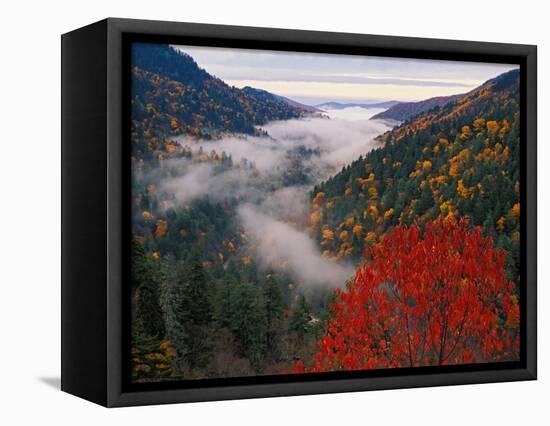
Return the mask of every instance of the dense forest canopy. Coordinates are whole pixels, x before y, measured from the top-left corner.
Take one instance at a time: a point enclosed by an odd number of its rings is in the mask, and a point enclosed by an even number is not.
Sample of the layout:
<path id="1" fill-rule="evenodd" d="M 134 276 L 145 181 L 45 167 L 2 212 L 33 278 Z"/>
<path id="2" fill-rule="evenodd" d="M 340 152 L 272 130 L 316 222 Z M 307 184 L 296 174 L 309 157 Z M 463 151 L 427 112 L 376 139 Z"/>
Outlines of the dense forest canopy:
<path id="1" fill-rule="evenodd" d="M 200 68 L 192 57 L 169 45 L 134 44 L 132 48 L 132 378 L 137 382 L 402 366 L 412 359 L 411 349 L 403 346 L 404 336 L 430 339 L 423 342 L 425 355 L 415 351 L 414 365 L 505 360 L 516 358 L 519 299 L 520 176 L 519 70 L 495 77 L 471 92 L 426 104 L 393 128 L 377 119 L 344 123 L 290 99 L 250 87 L 234 88 Z M 379 262 L 389 246 L 404 272 L 425 263 L 427 270 L 454 265 L 449 253 L 458 253 L 455 260 L 470 267 L 462 276 L 423 276 L 445 285 L 428 292 L 402 282 Z M 426 333 L 425 306 L 442 296 L 461 316 L 439 311 Z M 455 337 L 437 345 L 445 327 L 457 327 L 468 319 L 467 338 Z M 439 256 L 423 258 L 419 250 L 432 239 L 438 240 Z M 406 257 L 411 248 L 398 243 L 403 236 L 414 236 L 418 258 Z M 449 246 L 448 235 L 460 235 L 462 241 L 470 241 L 471 248 Z M 367 357 L 354 358 L 350 353 L 351 343 L 372 353 Z M 372 327 L 382 316 L 395 321 L 376 331 Z M 355 310 L 378 303 L 387 305 L 387 311 Z M 397 326 L 414 325 L 415 331 L 405 336 Z M 392 298 L 385 286 L 393 280 L 397 292 Z M 409 302 L 399 301 L 399 291 L 406 292 Z M 484 292 L 474 295 L 476 285 L 485 285 Z M 478 311 L 459 311 L 467 304 Z M 492 336 L 480 342 L 482 333 Z M 479 270 L 481 260 L 488 268 Z"/>

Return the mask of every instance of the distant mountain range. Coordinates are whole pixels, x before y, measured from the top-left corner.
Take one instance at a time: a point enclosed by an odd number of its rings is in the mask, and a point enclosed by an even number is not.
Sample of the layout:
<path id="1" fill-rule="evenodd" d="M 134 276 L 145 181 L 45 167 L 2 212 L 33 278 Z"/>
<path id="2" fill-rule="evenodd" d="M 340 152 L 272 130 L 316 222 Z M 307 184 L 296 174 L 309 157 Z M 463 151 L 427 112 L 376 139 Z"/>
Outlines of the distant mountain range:
<path id="1" fill-rule="evenodd" d="M 464 94 L 458 94 L 460 95 L 443 96 L 430 98 L 426 100 L 415 102 L 407 102 L 397 103 L 381 113 L 375 115 L 370 119 L 389 119 L 399 121 L 404 121 L 420 113 L 428 111 L 436 107 L 442 107 L 464 96 Z"/>
<path id="2" fill-rule="evenodd" d="M 343 109 L 347 108 L 356 107 L 368 109 L 375 108 L 389 108 L 401 103 L 398 101 L 389 101 L 374 103 L 344 103 L 332 101 L 324 103 L 315 105 L 315 107 L 322 110 L 331 109 Z"/>

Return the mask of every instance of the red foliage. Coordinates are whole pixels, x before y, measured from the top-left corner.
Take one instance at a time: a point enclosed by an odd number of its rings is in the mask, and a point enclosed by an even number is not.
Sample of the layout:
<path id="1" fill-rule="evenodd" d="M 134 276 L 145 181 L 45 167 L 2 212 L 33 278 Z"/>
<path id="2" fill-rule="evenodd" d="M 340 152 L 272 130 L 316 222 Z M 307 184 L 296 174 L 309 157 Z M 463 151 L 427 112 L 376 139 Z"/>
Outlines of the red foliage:
<path id="1" fill-rule="evenodd" d="M 301 361 L 296 366 L 296 371 L 316 372 L 342 370 L 408 367 L 487 362 L 512 359 L 517 359 L 519 351 L 519 307 L 517 297 L 513 295 L 514 284 L 505 279 L 504 252 L 495 248 L 491 239 L 483 236 L 480 228 L 470 229 L 466 220 L 440 219 L 426 224 L 424 232 L 417 226 L 397 226 L 367 253 L 368 262 L 357 270 L 354 281 L 346 291 L 337 291 L 337 301 L 332 305 L 332 318 L 327 325 L 312 367 L 303 368 Z"/>

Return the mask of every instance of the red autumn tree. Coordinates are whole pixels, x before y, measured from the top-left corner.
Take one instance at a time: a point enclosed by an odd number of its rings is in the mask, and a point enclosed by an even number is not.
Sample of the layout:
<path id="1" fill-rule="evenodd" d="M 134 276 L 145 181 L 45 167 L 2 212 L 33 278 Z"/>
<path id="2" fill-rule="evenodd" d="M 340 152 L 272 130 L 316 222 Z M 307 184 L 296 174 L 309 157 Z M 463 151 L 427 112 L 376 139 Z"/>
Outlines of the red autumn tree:
<path id="1" fill-rule="evenodd" d="M 519 352 L 519 311 L 518 298 L 513 295 L 514 284 L 506 280 L 504 265 L 505 252 L 495 248 L 491 238 L 484 237 L 480 228 L 470 228 L 466 220 L 440 219 L 425 224 L 424 232 L 417 226 L 397 226 L 377 244 L 368 250 L 366 263 L 358 269 L 354 280 L 346 291 L 337 291 L 337 300 L 332 306 L 332 318 L 327 325 L 312 366 L 306 367 L 300 360 L 295 367 L 295 372 L 320 372 L 325 371 L 409 367 L 486 362 L 517 359 Z"/>

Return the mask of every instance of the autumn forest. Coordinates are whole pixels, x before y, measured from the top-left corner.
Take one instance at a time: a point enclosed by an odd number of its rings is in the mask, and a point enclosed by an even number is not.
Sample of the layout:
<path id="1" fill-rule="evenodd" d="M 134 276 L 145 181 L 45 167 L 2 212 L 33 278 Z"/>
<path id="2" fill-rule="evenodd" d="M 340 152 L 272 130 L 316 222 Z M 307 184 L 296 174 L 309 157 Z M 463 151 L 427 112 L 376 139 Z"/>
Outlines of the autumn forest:
<path id="1" fill-rule="evenodd" d="M 520 155 L 519 70 L 513 66 L 342 57 L 228 49 L 133 43 L 131 77 L 132 240 L 131 245 L 131 381 L 148 382 L 485 363 L 520 360 Z"/>

